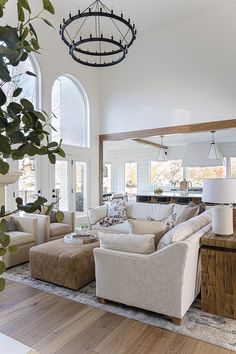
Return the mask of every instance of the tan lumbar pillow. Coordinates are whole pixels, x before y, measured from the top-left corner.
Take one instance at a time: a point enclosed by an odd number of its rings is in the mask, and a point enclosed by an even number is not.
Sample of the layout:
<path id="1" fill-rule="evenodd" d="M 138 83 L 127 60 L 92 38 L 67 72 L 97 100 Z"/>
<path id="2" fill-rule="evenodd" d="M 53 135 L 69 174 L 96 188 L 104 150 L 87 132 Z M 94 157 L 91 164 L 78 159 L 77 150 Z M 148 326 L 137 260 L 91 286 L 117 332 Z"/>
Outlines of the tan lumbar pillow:
<path id="1" fill-rule="evenodd" d="M 139 234 L 137 235 L 154 234 L 155 236 L 155 245 L 156 247 L 160 240 L 166 232 L 167 230 L 167 226 L 168 218 L 164 218 L 166 219 L 164 219 L 160 221 L 139 220 L 137 219 L 133 220 L 129 220 L 130 226 L 130 231 L 129 229 L 130 234 Z"/>
<path id="2" fill-rule="evenodd" d="M 105 249 L 115 250 L 125 252 L 135 253 L 142 254 L 149 254 L 155 252 L 155 244 L 154 240 L 156 235 L 141 235 L 119 234 L 106 234 L 98 232 L 100 243 L 100 248 Z"/>
<path id="3" fill-rule="evenodd" d="M 199 206 L 192 207 L 186 206 L 186 207 L 181 214 L 177 217 L 176 222 L 178 224 L 182 223 L 190 219 L 195 216 L 197 216 L 199 212 Z"/>

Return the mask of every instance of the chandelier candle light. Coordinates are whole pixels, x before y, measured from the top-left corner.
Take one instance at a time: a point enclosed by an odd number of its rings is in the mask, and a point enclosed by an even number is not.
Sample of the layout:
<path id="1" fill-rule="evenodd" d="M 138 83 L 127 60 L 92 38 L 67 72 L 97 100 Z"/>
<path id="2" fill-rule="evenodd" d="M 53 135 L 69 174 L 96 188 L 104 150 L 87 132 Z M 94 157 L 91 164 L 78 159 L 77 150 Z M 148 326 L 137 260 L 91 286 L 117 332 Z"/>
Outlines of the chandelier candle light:
<path id="1" fill-rule="evenodd" d="M 161 138 L 161 142 L 157 158 L 158 163 L 159 162 L 166 162 L 167 160 L 167 154 L 165 150 L 166 147 L 163 144 L 163 136 L 159 137 Z"/>
<path id="2" fill-rule="evenodd" d="M 60 25 L 60 34 L 62 39 L 69 48 L 69 53 L 75 61 L 86 66 L 97 67 L 105 67 L 117 64 L 124 60 L 128 52 L 128 49 L 133 43 L 136 38 L 137 31 L 133 22 L 132 24 L 130 18 L 125 18 L 123 14 L 117 15 L 102 2 L 100 0 L 96 0 L 91 4 L 82 12 L 79 10 L 77 14 L 73 15 L 69 14 L 69 18 L 67 20 L 63 19 L 63 24 Z"/>

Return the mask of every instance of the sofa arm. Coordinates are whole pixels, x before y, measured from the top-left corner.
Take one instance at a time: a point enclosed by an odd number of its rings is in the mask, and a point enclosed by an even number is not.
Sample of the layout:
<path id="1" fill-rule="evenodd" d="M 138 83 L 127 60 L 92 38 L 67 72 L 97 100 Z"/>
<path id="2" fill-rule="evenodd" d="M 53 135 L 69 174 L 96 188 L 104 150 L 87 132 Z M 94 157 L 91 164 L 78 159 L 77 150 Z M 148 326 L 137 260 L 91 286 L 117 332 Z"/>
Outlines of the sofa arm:
<path id="1" fill-rule="evenodd" d="M 50 217 L 46 215 L 34 213 L 24 213 L 24 217 L 35 218 L 37 219 L 38 223 L 38 243 L 40 244 L 45 242 L 49 240 L 50 236 Z"/>
<path id="2" fill-rule="evenodd" d="M 96 295 L 99 297 L 132 306 L 141 308 L 179 318 L 183 317 L 188 308 L 191 304 L 184 302 L 183 286 L 187 257 L 189 246 L 186 242 L 178 242 L 148 255 L 135 254 L 105 249 L 100 249 L 96 248 L 94 251 L 96 268 Z"/>
<path id="3" fill-rule="evenodd" d="M 95 207 L 88 210 L 88 218 L 90 225 L 94 225 L 103 219 L 107 216 L 107 207 L 106 205 L 102 205 L 102 206 Z"/>
<path id="4" fill-rule="evenodd" d="M 15 220 L 16 226 L 17 231 L 20 231 L 32 234 L 34 236 L 35 242 L 37 245 L 38 243 L 38 222 L 37 218 L 28 217 L 20 216 L 13 216 L 14 220 Z"/>
<path id="5" fill-rule="evenodd" d="M 74 232 L 75 226 L 75 212 L 65 211 L 61 211 L 65 214 L 64 215 L 63 223 L 70 225 L 72 225 L 72 229 Z"/>

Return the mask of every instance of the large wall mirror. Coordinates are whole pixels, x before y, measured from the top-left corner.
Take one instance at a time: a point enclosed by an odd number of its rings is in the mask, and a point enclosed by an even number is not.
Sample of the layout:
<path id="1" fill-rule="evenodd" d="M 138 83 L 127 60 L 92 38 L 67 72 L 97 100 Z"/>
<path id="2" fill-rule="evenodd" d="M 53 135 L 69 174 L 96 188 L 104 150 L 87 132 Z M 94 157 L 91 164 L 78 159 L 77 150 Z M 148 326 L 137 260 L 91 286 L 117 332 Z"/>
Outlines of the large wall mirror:
<path id="1" fill-rule="evenodd" d="M 222 129 L 205 130 L 185 133 L 176 133 L 148 136 L 146 131 L 143 138 L 140 133 L 137 138 L 120 139 L 122 136 L 112 140 L 112 137 L 105 138 L 103 143 L 102 195 L 103 202 L 113 193 L 122 193 L 127 195 L 128 200 L 132 200 L 142 202 L 161 202 L 166 203 L 172 201 L 183 203 L 193 200 L 197 201 L 201 200 L 203 181 L 207 178 L 213 178 L 236 177 L 236 120 L 233 120 L 233 126 L 228 128 L 222 120 Z M 214 127 L 213 123 L 210 128 Z"/>

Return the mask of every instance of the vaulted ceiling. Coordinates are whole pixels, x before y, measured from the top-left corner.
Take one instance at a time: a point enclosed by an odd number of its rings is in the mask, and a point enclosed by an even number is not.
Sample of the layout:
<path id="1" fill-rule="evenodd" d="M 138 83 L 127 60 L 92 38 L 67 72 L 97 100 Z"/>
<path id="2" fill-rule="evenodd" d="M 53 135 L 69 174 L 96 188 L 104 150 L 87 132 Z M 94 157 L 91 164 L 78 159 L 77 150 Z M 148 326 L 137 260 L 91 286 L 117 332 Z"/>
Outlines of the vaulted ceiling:
<path id="1" fill-rule="evenodd" d="M 136 0 L 102 0 L 108 7 L 113 7 L 114 11 L 119 13 L 122 10 L 125 16 L 130 16 L 136 23 L 139 35 L 144 34 L 161 29 L 161 28 L 171 26 L 189 19 L 206 14 L 221 8 L 236 3 L 236 0 L 148 0 L 143 2 Z M 81 11 L 94 1 L 92 0 L 69 0 L 65 1 L 55 1 L 53 2 L 57 12 L 57 16 L 67 17 L 69 12 L 75 13 L 80 7 Z"/>

